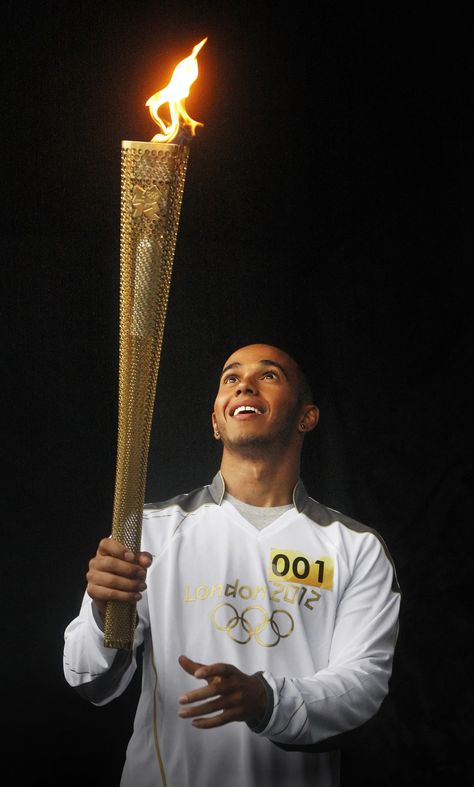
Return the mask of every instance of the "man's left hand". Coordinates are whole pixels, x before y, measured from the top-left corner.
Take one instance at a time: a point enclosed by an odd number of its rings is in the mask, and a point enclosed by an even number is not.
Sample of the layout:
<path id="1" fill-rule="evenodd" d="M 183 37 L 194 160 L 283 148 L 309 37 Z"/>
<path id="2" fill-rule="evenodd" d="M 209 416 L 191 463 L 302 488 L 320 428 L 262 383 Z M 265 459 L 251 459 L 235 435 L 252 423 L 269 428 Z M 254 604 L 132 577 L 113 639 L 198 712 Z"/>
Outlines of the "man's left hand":
<path id="1" fill-rule="evenodd" d="M 186 672 L 198 679 L 205 679 L 208 685 L 182 694 L 177 701 L 186 707 L 181 709 L 178 715 L 183 718 L 193 718 L 192 725 L 202 729 L 215 728 L 234 721 L 249 721 L 262 717 L 265 711 L 267 699 L 265 689 L 260 679 L 254 675 L 247 675 L 232 665 L 223 663 L 207 665 L 195 662 L 183 655 L 179 657 L 179 663 Z"/>

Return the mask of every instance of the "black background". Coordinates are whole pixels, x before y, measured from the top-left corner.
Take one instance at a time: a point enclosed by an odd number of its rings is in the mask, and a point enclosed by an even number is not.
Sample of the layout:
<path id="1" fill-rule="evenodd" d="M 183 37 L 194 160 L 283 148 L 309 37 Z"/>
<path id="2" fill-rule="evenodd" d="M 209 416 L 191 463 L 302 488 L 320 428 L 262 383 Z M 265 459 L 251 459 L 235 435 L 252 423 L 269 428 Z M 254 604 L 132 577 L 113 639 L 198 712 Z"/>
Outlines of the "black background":
<path id="1" fill-rule="evenodd" d="M 461 4 L 434 11 L 431 4 L 296 2 L 162 2 L 100 1 L 7 3 L 2 4 L 2 196 L 1 213 L 4 428 L 3 616 L 2 667 L 5 761 L 12 761 L 15 785 L 61 785 L 87 778 L 89 785 L 117 785 L 137 694 L 136 681 L 124 697 L 101 709 L 87 705 L 65 684 L 62 674 L 63 631 L 82 601 L 87 564 L 100 537 L 110 532 L 115 466 L 118 350 L 120 139 L 149 139 L 157 132 L 144 104 L 167 81 L 174 65 L 207 35 L 188 109 L 205 124 L 192 145 L 176 252 L 152 436 L 147 499 L 162 499 L 208 482 L 218 467 L 219 451 L 211 436 L 209 416 L 220 365 L 235 348 L 252 340 L 275 343 L 295 354 L 310 374 L 322 413 L 320 426 L 307 442 L 302 476 L 312 496 L 380 530 L 394 558 L 403 592 L 400 635 L 390 693 L 377 717 L 354 735 L 343 757 L 342 787 L 384 787 L 471 783 L 472 704 L 469 623 L 471 577 L 472 435 L 471 138 L 467 131 L 472 105 L 472 29 Z"/>

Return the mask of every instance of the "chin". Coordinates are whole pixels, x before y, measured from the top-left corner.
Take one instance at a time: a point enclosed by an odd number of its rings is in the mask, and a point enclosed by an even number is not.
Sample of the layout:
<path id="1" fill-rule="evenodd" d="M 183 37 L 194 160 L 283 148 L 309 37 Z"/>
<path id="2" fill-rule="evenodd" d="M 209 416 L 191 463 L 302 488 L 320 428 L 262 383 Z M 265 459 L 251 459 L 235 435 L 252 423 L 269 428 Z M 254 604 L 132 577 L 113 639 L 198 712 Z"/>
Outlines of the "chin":
<path id="1" fill-rule="evenodd" d="M 275 444 L 275 438 L 267 435 L 240 435 L 232 439 L 227 438 L 225 443 L 229 449 L 241 449 L 256 450 L 270 447 Z"/>

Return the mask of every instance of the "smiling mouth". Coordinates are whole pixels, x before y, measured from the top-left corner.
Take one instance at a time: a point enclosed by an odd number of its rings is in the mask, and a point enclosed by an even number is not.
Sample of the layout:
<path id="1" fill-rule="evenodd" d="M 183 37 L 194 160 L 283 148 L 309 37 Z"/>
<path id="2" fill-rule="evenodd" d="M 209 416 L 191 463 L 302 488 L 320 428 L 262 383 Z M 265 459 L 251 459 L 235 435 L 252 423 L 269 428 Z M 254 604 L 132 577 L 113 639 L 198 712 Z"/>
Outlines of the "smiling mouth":
<path id="1" fill-rule="evenodd" d="M 252 417 L 256 415 L 261 415 L 264 413 L 257 408 L 253 406 L 246 405 L 242 405 L 235 408 L 235 410 L 231 413 L 232 417 L 238 417 L 243 418 L 248 417 Z"/>

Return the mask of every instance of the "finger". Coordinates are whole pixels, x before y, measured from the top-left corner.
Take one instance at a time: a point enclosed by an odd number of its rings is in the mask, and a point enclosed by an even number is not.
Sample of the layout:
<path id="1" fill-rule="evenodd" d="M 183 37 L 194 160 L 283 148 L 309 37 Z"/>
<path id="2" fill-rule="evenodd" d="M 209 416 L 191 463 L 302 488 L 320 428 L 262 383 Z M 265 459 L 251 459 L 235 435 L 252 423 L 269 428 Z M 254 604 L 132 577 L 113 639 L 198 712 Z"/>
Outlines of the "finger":
<path id="1" fill-rule="evenodd" d="M 178 702 L 181 704 L 189 704 L 202 701 L 211 697 L 221 696 L 227 693 L 227 686 L 221 681 L 214 680 L 206 685 L 197 689 L 183 693 L 178 698 Z"/>
<path id="2" fill-rule="evenodd" d="M 130 552 L 127 546 L 113 538 L 105 538 L 100 541 L 97 551 L 97 555 L 108 555 L 123 559 L 125 553 Z"/>
<path id="3" fill-rule="evenodd" d="M 124 544 L 112 537 L 102 539 L 97 550 L 97 555 L 114 557 L 125 561 L 129 563 L 137 563 L 144 568 L 148 568 L 151 564 L 154 556 L 148 552 L 135 552 L 130 549 Z"/>
<path id="4" fill-rule="evenodd" d="M 227 677 L 232 674 L 239 672 L 236 668 L 231 665 L 223 663 L 216 663 L 211 665 L 200 665 L 198 669 L 194 672 L 194 677 L 207 680 L 218 677 Z"/>
<path id="5" fill-rule="evenodd" d="M 234 721 L 239 720 L 237 715 L 233 714 L 232 711 L 224 711 L 213 716 L 195 719 L 192 720 L 192 726 L 201 729 L 210 729 L 219 727 Z"/>
<path id="6" fill-rule="evenodd" d="M 118 601 L 131 603 L 135 603 L 142 598 L 142 593 L 146 588 L 146 584 L 141 577 L 133 576 L 130 578 L 114 573 L 101 570 L 97 570 L 92 567 L 87 574 L 87 592 L 89 596 L 97 602 Z M 115 560 L 111 558 L 103 558 L 102 561 Z M 130 569 L 126 564 L 122 563 L 128 571 Z M 145 573 L 142 568 L 140 571 L 144 576 Z"/>
<path id="7" fill-rule="evenodd" d="M 140 565 L 144 568 L 148 568 L 151 564 L 153 560 L 153 556 L 151 553 L 147 552 L 140 552 L 142 553 L 138 553 L 137 559 Z"/>
<path id="8" fill-rule="evenodd" d="M 122 590 L 126 592 L 136 592 L 146 590 L 146 584 L 141 578 L 128 578 L 113 573 L 89 571 L 88 576 L 90 585 L 105 587 L 111 589 Z"/>
<path id="9" fill-rule="evenodd" d="M 178 659 L 180 666 L 189 674 L 194 676 L 196 671 L 206 665 L 193 661 L 186 656 L 181 654 Z"/>
<path id="10" fill-rule="evenodd" d="M 127 562 L 111 556 L 95 556 L 89 563 L 89 571 L 87 575 L 88 580 L 102 573 L 112 574 L 130 579 L 143 580 L 146 578 L 146 570 L 137 564 Z"/>
<path id="11" fill-rule="evenodd" d="M 100 602 L 117 601 L 135 604 L 142 598 L 142 594 L 139 592 L 127 592 L 101 586 L 87 585 L 87 594 L 96 602 Z"/>
<path id="12" fill-rule="evenodd" d="M 205 703 L 180 709 L 178 715 L 183 718 L 193 718 L 216 712 L 225 710 L 229 705 L 229 701 L 222 697 L 221 697 Z"/>
<path id="13" fill-rule="evenodd" d="M 147 569 L 151 565 L 153 557 L 150 552 L 134 552 L 125 546 L 125 550 L 123 553 L 123 559 L 129 562 L 139 564 Z"/>

